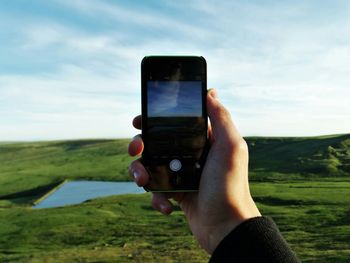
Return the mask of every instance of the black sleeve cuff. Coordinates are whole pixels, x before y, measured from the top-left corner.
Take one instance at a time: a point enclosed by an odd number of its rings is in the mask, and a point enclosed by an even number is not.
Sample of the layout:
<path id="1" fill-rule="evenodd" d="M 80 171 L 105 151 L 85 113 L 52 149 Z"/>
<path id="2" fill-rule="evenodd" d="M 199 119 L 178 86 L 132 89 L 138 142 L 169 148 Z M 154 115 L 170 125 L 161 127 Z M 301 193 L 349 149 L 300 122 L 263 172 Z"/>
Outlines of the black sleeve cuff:
<path id="1" fill-rule="evenodd" d="M 209 263 L 234 262 L 278 262 L 289 263 L 300 262 L 287 243 L 282 236 L 273 220 L 267 217 L 256 217 L 245 221 L 238 226 L 225 237 L 219 244 L 212 255 Z"/>

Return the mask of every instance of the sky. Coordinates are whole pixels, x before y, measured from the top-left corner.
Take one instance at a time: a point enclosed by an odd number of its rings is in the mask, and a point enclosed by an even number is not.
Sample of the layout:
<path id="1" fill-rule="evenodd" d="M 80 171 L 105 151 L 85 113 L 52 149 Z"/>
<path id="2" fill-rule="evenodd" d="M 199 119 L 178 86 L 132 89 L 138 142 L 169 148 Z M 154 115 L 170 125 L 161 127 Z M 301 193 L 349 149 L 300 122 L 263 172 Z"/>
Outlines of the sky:
<path id="1" fill-rule="evenodd" d="M 202 81 L 147 81 L 147 99 L 148 103 L 147 112 L 149 117 L 203 117 L 202 100 Z"/>
<path id="2" fill-rule="evenodd" d="M 0 141 L 77 139 L 82 138 L 129 138 L 140 132 L 132 127 L 131 122 L 134 116 L 140 114 L 141 104 L 140 62 L 145 55 L 200 55 L 206 57 L 208 68 L 208 88 L 216 88 L 220 100 L 229 110 L 236 125 L 243 136 L 310 136 L 326 134 L 350 133 L 350 1 L 315 1 L 257 1 L 212 1 L 206 0 L 154 1 L 30 0 L 3 0 L 0 5 Z"/>

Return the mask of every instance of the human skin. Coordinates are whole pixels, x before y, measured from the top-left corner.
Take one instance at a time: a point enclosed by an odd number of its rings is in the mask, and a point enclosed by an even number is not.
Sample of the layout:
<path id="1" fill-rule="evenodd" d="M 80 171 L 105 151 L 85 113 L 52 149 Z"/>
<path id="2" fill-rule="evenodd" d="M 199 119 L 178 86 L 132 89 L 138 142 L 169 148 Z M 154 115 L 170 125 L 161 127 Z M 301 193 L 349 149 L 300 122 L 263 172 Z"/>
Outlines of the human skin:
<path id="1" fill-rule="evenodd" d="M 173 209 L 172 204 L 169 199 L 176 200 L 186 216 L 187 221 L 193 234 L 203 249 L 205 249 L 211 255 L 222 239 L 237 226 L 244 221 L 261 215 L 252 198 L 250 192 L 248 178 L 248 148 L 246 143 L 239 133 L 234 124 L 228 111 L 219 101 L 215 90 L 209 90 L 207 97 L 207 109 L 210 122 L 208 129 L 210 144 L 210 148 L 205 165 L 202 172 L 200 184 L 198 192 L 192 193 L 152 193 L 152 207 L 165 215 L 169 215 Z M 129 173 L 132 177 L 138 186 L 142 187 L 146 185 L 150 178 L 146 170 L 139 160 L 134 160 L 129 167 Z M 141 135 L 136 135 L 130 143 L 128 151 L 131 156 L 137 156 L 141 155 L 144 147 Z M 133 121 L 134 128 L 141 129 L 141 116 L 137 116 Z"/>

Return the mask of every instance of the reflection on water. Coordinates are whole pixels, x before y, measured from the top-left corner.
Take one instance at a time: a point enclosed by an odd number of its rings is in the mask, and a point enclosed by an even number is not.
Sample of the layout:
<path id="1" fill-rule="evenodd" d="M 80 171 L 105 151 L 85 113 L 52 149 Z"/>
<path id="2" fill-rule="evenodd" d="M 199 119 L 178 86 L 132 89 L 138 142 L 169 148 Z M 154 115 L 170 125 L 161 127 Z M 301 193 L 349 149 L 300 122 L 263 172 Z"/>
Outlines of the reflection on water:
<path id="1" fill-rule="evenodd" d="M 69 181 L 62 186 L 56 191 L 41 202 L 33 207 L 36 208 L 46 208 L 57 207 L 67 205 L 78 204 L 87 200 L 95 198 L 100 197 L 119 194 L 123 194 L 144 193 L 144 189 L 137 187 L 135 183 L 131 182 L 119 182 L 97 181 Z"/>

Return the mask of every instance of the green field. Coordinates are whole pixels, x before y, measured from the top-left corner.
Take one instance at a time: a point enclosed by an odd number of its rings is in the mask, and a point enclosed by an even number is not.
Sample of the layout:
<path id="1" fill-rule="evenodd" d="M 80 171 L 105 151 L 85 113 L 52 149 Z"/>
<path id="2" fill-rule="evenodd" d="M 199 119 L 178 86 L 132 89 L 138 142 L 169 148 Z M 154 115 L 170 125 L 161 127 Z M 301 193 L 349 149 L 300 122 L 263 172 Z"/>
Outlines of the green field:
<path id="1" fill-rule="evenodd" d="M 127 145 L 129 140 L 77 140 L 73 141 L 62 141 L 46 142 L 24 143 L 0 144 L 0 199 L 1 196 L 37 188 L 49 184 L 59 182 L 65 179 L 72 179 L 124 181 L 129 179 L 127 172 L 127 167 L 132 159 L 127 155 Z"/>
<path id="2" fill-rule="evenodd" d="M 178 208 L 170 217 L 161 216 L 150 207 L 150 194 L 115 196 L 97 199 L 78 205 L 46 209 L 31 209 L 31 204 L 35 199 L 46 192 L 57 183 L 65 179 L 128 180 L 127 166 L 131 159 L 126 153 L 127 140 L 80 140 L 69 141 L 0 144 L 0 262 L 183 262 L 207 262 L 209 258 L 198 246 L 191 235 L 182 212 Z M 252 194 L 262 213 L 273 218 L 286 238 L 303 262 L 350 262 L 350 135 L 339 135 L 307 138 L 247 138 L 250 151 L 250 173 Z"/>

